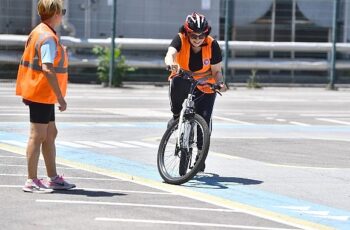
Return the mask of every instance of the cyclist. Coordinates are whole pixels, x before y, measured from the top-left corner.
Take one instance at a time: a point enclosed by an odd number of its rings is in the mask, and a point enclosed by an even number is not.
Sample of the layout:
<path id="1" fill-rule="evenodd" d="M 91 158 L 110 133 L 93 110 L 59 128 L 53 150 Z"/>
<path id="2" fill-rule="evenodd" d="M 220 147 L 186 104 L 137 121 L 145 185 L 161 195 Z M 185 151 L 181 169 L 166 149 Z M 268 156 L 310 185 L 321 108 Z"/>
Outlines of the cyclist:
<path id="1" fill-rule="evenodd" d="M 170 83 L 169 89 L 171 109 L 173 117 L 168 124 L 169 125 L 179 117 L 183 102 L 187 96 L 190 88 L 190 82 L 182 78 L 176 76 L 180 69 L 195 72 L 194 79 L 201 79 L 205 82 L 220 85 L 220 91 L 223 92 L 227 89 L 223 81 L 223 77 L 221 69 L 222 61 L 221 49 L 216 40 L 209 36 L 211 29 L 205 16 L 194 12 L 187 16 L 184 24 L 180 27 L 179 32 L 172 41 L 165 57 L 165 64 L 171 68 L 172 72 L 169 77 Z M 209 127 L 211 127 L 211 119 L 216 93 L 207 85 L 198 85 L 195 91 L 195 103 L 196 113 L 202 116 L 206 121 Z M 206 168 L 204 163 L 200 171 Z"/>

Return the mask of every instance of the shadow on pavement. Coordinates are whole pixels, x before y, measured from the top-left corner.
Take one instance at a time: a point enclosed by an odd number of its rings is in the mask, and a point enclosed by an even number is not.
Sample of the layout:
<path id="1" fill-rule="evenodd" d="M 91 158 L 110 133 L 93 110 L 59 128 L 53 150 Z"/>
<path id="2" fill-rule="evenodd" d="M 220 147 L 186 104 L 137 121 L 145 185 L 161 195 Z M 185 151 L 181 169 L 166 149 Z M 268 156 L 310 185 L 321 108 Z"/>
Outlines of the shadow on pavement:
<path id="1" fill-rule="evenodd" d="M 191 180 L 189 182 L 185 184 L 185 186 L 190 187 L 194 187 L 201 188 L 199 187 L 214 189 L 227 189 L 229 185 L 254 185 L 263 183 L 263 181 L 244 178 L 234 177 L 221 177 L 217 174 L 209 173 L 201 173 L 196 176 Z"/>
<path id="2" fill-rule="evenodd" d="M 89 190 L 79 189 L 73 189 L 71 190 L 54 190 L 53 194 L 54 193 L 61 194 L 78 195 L 92 197 L 105 197 L 120 196 L 124 196 L 128 194 L 112 192 L 98 191 Z"/>

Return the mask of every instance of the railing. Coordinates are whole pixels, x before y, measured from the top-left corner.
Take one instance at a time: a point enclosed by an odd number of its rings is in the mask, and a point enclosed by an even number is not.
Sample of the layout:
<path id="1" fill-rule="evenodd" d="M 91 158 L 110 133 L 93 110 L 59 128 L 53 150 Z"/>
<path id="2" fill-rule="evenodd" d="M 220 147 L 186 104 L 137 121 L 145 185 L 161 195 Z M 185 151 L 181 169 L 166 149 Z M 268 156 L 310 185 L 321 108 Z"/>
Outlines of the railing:
<path id="1" fill-rule="evenodd" d="M 234 69 L 292 70 L 305 70 L 322 71 L 330 69 L 328 60 L 314 59 L 281 59 L 275 58 L 271 59 L 265 58 L 231 58 L 228 63 L 228 67 Z M 262 51 L 293 52 L 303 52 L 330 53 L 332 48 L 332 43 L 312 43 L 290 42 L 264 42 L 242 41 L 229 41 L 229 47 L 230 51 Z M 127 38 L 116 38 L 114 42 L 123 50 L 161 51 L 165 51 L 172 40 L 164 39 L 149 39 Z M 62 36 L 60 41 L 69 48 L 81 48 L 92 49 L 95 45 L 110 46 L 111 39 L 81 39 L 72 37 Z M 127 58 L 126 63 L 131 66 L 141 68 L 164 68 L 163 58 L 158 57 L 137 57 L 131 56 Z M 0 35 L 0 50 L 4 47 L 23 47 L 27 37 L 23 35 L 3 35 Z M 83 57 L 72 54 L 70 58 L 70 66 L 90 67 L 97 66 L 97 59 L 92 55 L 87 57 Z M 18 63 L 20 58 L 21 53 L 2 50 L 0 54 L 0 63 Z M 346 54 L 350 54 L 350 43 L 337 43 L 337 52 Z M 350 61 L 346 60 L 338 60 L 335 67 L 340 70 L 350 69 Z M 224 49 L 224 41 L 219 41 L 220 46 Z"/>

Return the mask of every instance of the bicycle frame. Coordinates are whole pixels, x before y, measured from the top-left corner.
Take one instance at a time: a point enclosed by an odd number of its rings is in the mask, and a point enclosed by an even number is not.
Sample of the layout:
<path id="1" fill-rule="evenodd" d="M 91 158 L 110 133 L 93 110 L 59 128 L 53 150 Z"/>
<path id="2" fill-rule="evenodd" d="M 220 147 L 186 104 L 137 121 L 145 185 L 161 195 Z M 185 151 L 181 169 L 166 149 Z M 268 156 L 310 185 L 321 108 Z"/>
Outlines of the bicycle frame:
<path id="1" fill-rule="evenodd" d="M 190 88 L 186 98 L 182 104 L 182 110 L 180 111 L 179 118 L 176 123 L 174 122 L 169 125 L 160 142 L 157 158 L 157 165 L 159 173 L 166 183 L 175 184 L 177 185 L 185 183 L 194 177 L 203 165 L 208 154 L 210 139 L 210 134 L 207 122 L 200 114 L 196 114 L 195 109 L 195 102 L 198 100 L 196 90 L 197 85 L 207 85 L 218 94 L 220 89 L 219 85 L 206 82 L 206 79 L 193 79 L 194 74 L 193 72 L 180 69 L 179 74 L 175 77 L 180 77 L 190 81 Z"/>
<path id="2" fill-rule="evenodd" d="M 180 114 L 179 118 L 178 135 L 177 141 L 176 145 L 181 149 L 185 149 L 189 151 L 190 146 L 189 145 L 190 132 L 186 132 L 186 126 L 191 124 L 186 124 L 183 122 L 185 114 L 186 115 L 191 115 L 195 113 L 194 103 L 193 99 L 194 95 L 193 95 L 195 88 L 199 83 L 199 81 L 197 81 L 191 78 L 193 76 L 189 75 L 188 78 L 191 82 L 190 90 L 188 95 L 186 99 L 184 100 Z M 184 72 L 185 77 L 188 74 Z M 182 139 L 184 141 L 181 141 L 181 137 Z"/>
<path id="3" fill-rule="evenodd" d="M 189 80 L 191 83 L 190 89 L 187 97 L 184 101 L 182 107 L 179 118 L 178 134 L 176 146 L 180 148 L 180 149 L 184 149 L 189 150 L 190 146 L 189 145 L 189 141 L 190 133 L 184 131 L 186 130 L 184 126 L 187 125 L 183 123 L 184 117 L 186 115 L 191 115 L 195 114 L 195 107 L 193 98 L 195 97 L 194 95 L 194 91 L 197 85 L 202 84 L 201 80 L 197 80 L 193 78 L 193 72 L 180 69 L 180 75 L 185 79 Z M 219 88 L 214 87 L 215 85 L 209 83 L 205 83 L 203 84 L 207 84 L 211 86 L 215 92 L 221 95 L 219 91 L 217 89 Z M 183 141 L 180 141 L 182 137 Z"/>

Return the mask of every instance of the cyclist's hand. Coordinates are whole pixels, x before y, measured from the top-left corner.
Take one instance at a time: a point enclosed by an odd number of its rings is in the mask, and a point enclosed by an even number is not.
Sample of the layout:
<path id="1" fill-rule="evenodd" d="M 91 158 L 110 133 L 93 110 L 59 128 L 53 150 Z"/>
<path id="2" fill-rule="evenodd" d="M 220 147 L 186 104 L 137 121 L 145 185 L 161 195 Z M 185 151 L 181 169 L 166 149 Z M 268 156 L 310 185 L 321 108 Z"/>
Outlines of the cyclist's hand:
<path id="1" fill-rule="evenodd" d="M 219 86 L 219 91 L 222 92 L 226 92 L 227 91 L 227 87 L 225 83 L 222 82 L 218 84 Z"/>
<path id="2" fill-rule="evenodd" d="M 180 68 L 178 64 L 170 64 L 172 65 L 167 65 L 167 70 L 175 73 L 178 74 L 180 70 Z"/>

